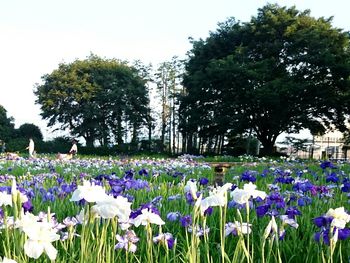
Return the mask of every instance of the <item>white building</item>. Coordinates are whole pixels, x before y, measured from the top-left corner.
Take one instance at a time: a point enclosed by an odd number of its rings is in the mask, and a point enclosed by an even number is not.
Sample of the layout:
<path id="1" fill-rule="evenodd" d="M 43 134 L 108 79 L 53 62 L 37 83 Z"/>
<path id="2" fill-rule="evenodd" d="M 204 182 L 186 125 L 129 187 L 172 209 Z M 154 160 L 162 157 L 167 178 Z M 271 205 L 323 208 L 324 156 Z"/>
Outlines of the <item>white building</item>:
<path id="1" fill-rule="evenodd" d="M 344 146 L 344 140 L 343 135 L 341 132 L 337 131 L 331 131 L 333 132 L 329 132 L 322 136 L 314 136 L 313 149 L 313 158 L 316 159 L 322 159 L 326 158 L 337 159 L 343 159 L 347 158 L 347 151 Z"/>

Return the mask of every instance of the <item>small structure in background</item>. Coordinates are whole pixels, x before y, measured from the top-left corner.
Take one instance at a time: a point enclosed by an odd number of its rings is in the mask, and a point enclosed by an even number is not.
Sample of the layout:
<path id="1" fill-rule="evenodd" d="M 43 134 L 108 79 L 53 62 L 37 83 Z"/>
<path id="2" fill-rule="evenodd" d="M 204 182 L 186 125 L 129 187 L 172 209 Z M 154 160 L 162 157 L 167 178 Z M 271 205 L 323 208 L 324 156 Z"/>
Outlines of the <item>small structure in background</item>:
<path id="1" fill-rule="evenodd" d="M 314 136 L 313 144 L 311 145 L 313 152 L 313 156 L 309 156 L 317 159 L 326 159 L 343 160 L 347 159 L 347 150 L 345 146 L 344 136 L 342 132 L 336 131 L 331 131 L 333 132 L 329 132 L 322 136 Z"/>
<path id="2" fill-rule="evenodd" d="M 236 163 L 228 162 L 217 162 L 215 163 L 210 163 L 211 166 L 214 167 L 214 173 L 215 171 L 214 180 L 214 184 L 220 186 L 222 186 L 225 178 L 225 174 L 227 169 L 228 169 Z"/>
<path id="3" fill-rule="evenodd" d="M 279 148 L 279 152 L 287 154 L 289 156 L 295 157 L 303 159 L 321 159 L 342 160 L 346 160 L 350 157 L 348 153 L 350 149 L 350 145 L 347 145 L 344 139 L 344 134 L 338 131 L 331 131 L 321 136 L 321 135 L 314 136 L 312 140 L 304 139 L 300 139 L 292 137 L 286 137 L 285 142 L 280 143 L 288 146 L 286 147 Z"/>

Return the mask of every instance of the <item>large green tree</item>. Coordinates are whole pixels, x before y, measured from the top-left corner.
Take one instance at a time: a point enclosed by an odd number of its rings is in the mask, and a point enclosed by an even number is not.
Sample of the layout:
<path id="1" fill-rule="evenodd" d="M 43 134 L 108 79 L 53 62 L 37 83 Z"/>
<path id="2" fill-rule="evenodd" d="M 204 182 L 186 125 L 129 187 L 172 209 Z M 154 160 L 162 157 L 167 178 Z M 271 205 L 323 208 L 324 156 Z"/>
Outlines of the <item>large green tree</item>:
<path id="1" fill-rule="evenodd" d="M 17 137 L 21 137 L 29 139 L 30 138 L 34 138 L 39 141 L 41 141 L 43 140 L 43 136 L 41 131 L 39 127 L 31 123 L 23 123 L 17 130 Z"/>
<path id="2" fill-rule="evenodd" d="M 14 127 L 14 119 L 11 117 L 9 117 L 8 118 L 6 109 L 1 105 L 0 106 L 0 140 L 3 142 L 7 142 L 10 138 L 14 137 L 15 130 Z"/>
<path id="3" fill-rule="evenodd" d="M 193 138 L 202 137 L 224 136 L 228 132 L 242 133 L 251 130 L 263 145 L 265 154 L 272 153 L 277 136 L 284 132 L 296 132 L 304 128 L 311 128 L 314 133 L 322 132 L 332 124 L 344 130 L 346 106 L 344 101 L 349 90 L 349 33 L 333 27 L 330 18 L 312 18 L 309 10 L 300 12 L 294 7 L 289 8 L 269 4 L 258 10 L 258 14 L 246 23 L 241 23 L 232 18 L 223 23 L 205 40 L 192 41 L 193 47 L 189 54 L 184 82 L 188 94 L 181 99 L 182 131 L 193 146 Z"/>
<path id="4" fill-rule="evenodd" d="M 51 74 L 47 74 L 42 77 L 43 83 L 36 85 L 34 92 L 37 97 L 37 103 L 41 105 L 42 117 L 48 120 L 48 126 L 58 125 L 63 129 L 68 129 L 73 136 L 81 136 L 85 138 L 87 146 L 93 146 L 94 141 L 99 140 L 102 145 L 106 145 L 115 140 L 118 144 L 123 143 L 123 137 L 127 128 L 126 122 L 130 124 L 135 132 L 137 131 L 139 126 L 146 122 L 148 109 L 148 102 L 146 82 L 139 74 L 138 70 L 130 66 L 126 62 L 113 59 L 103 59 L 94 55 L 90 55 L 86 60 L 77 60 L 72 63 L 67 64 L 63 63 L 59 65 L 58 69 L 54 70 Z"/>

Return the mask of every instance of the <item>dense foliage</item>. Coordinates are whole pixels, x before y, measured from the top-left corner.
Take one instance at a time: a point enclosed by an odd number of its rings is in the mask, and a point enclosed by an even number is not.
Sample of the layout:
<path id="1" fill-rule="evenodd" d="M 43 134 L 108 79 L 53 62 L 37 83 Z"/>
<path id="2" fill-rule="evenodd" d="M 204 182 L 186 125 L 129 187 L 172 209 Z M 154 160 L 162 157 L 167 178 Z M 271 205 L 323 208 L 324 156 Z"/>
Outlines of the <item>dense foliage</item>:
<path id="1" fill-rule="evenodd" d="M 135 139 L 140 127 L 147 122 L 148 107 L 149 101 L 146 84 L 146 80 L 143 79 L 136 68 L 129 66 L 124 62 L 113 59 L 102 59 L 96 56 L 92 55 L 85 60 L 77 60 L 69 64 L 60 64 L 58 68 L 51 73 L 43 76 L 43 84 L 37 85 L 35 89 L 35 94 L 37 97 L 37 102 L 41 107 L 42 117 L 48 121 L 49 126 L 59 125 L 63 129 L 68 128 L 73 136 L 82 137 L 86 140 L 86 146 L 92 147 L 95 140 L 99 140 L 102 145 L 107 146 L 110 142 L 114 141 L 119 144 L 123 142 L 123 137 L 126 131 L 130 128 Z"/>
<path id="2" fill-rule="evenodd" d="M 188 149 L 197 143 L 193 141 L 198 137 L 205 141 L 217 140 L 228 133 L 240 134 L 248 131 L 253 132 L 262 144 L 266 153 L 271 153 L 277 136 L 284 132 L 296 132 L 303 128 L 309 128 L 313 134 L 322 133 L 333 124 L 344 131 L 345 115 L 350 87 L 349 83 L 350 63 L 349 34 L 332 26 L 331 19 L 310 17 L 310 11 L 299 11 L 294 7 L 288 8 L 270 4 L 258 10 L 258 14 L 248 22 L 242 23 L 232 18 L 220 24 L 217 30 L 204 40 L 192 41 L 193 47 L 189 53 L 184 80 L 187 95 L 182 98 L 180 112 L 182 119 L 182 129 L 189 142 Z"/>
<path id="3" fill-rule="evenodd" d="M 14 119 L 11 117 L 9 117 L 8 118 L 6 109 L 2 106 L 0 104 L 0 139 L 2 142 L 6 142 L 8 140 L 13 136 L 14 130 L 14 122 L 13 124 Z"/>

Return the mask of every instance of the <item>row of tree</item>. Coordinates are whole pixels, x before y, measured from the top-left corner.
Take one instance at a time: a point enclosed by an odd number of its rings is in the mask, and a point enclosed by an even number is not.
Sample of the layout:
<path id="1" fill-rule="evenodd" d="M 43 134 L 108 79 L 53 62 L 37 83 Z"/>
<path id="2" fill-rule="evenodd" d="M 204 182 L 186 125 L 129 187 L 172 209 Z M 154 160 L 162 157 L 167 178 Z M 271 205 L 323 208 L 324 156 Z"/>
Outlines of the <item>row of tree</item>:
<path id="1" fill-rule="evenodd" d="M 218 28 L 205 39 L 191 40 L 193 46 L 186 60 L 181 61 L 175 57 L 170 61 L 161 63 L 155 71 L 151 65 L 144 65 L 139 60 L 132 64 L 115 59 L 104 59 L 92 54 L 84 60 L 77 60 L 72 63 L 62 63 L 56 70 L 43 76 L 41 84 L 36 84 L 34 91 L 42 112 L 42 117 L 48 121 L 48 126 L 68 130 L 73 137 L 84 137 L 87 146 L 93 147 L 96 142 L 105 147 L 112 144 L 121 145 L 129 140 L 136 148 L 142 138 L 148 142 L 146 148 L 151 149 L 153 138 L 157 133 L 160 139 L 160 151 L 167 151 L 174 154 L 181 152 L 198 153 L 206 152 L 220 154 L 236 138 L 249 138 L 245 143 L 248 149 L 253 137 L 257 138 L 262 145 L 265 154 L 271 154 L 278 136 L 284 132 L 296 132 L 307 127 L 314 135 L 324 133 L 327 129 L 336 127 L 342 131 L 346 130 L 346 117 L 349 112 L 350 78 L 350 57 L 349 32 L 333 27 L 331 18 L 312 18 L 309 10 L 299 11 L 294 7 L 289 8 L 269 4 L 258 10 L 258 14 L 248 22 L 243 23 L 232 18 L 218 24 Z M 158 91 L 157 100 L 153 98 L 154 90 Z"/>

